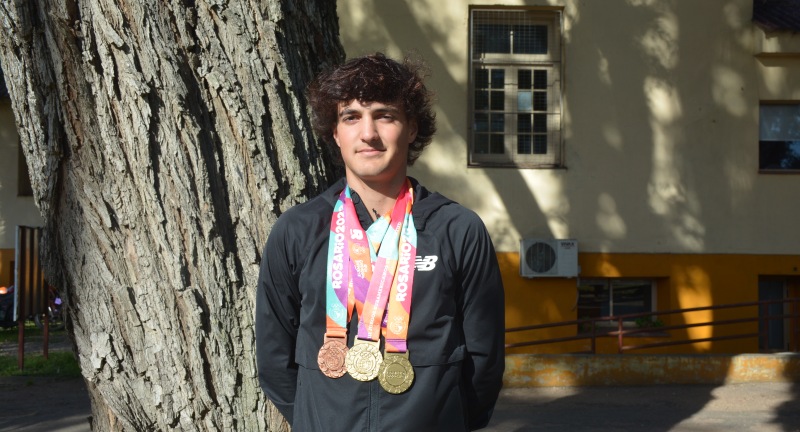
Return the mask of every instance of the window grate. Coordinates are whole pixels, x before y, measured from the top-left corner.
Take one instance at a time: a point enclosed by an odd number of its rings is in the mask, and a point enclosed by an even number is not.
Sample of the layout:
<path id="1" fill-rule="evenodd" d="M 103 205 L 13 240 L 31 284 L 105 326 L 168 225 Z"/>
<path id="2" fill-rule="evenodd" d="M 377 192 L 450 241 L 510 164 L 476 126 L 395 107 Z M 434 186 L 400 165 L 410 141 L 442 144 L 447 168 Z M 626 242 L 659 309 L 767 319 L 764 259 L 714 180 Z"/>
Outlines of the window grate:
<path id="1" fill-rule="evenodd" d="M 561 108 L 560 16 L 558 12 L 531 10 L 489 10 L 477 9 L 472 11 L 472 67 L 470 76 L 471 98 L 470 165 L 552 167 L 561 166 Z"/>

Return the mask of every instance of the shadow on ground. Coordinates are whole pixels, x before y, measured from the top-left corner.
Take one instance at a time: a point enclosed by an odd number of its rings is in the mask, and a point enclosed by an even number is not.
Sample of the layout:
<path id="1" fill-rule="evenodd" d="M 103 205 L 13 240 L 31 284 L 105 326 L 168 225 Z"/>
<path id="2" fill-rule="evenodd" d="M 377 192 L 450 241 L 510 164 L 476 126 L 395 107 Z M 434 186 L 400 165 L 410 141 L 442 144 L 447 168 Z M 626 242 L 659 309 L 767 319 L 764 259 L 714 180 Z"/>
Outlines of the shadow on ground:
<path id="1" fill-rule="evenodd" d="M 679 431 L 695 432 L 722 431 L 800 432 L 800 404 L 791 383 L 747 383 L 718 386 L 696 385 L 668 385 L 633 387 L 606 387 L 510 389 L 503 390 L 491 424 L 486 430 L 495 432 L 548 431 Z"/>
<path id="2" fill-rule="evenodd" d="M 91 412 L 90 402 L 83 378 L 74 378 L 32 377 L 21 376 L 17 377 L 0 377 L 0 404 L 3 408 L 0 412 L 0 430 L 29 431 L 81 432 L 90 430 L 89 419 Z"/>

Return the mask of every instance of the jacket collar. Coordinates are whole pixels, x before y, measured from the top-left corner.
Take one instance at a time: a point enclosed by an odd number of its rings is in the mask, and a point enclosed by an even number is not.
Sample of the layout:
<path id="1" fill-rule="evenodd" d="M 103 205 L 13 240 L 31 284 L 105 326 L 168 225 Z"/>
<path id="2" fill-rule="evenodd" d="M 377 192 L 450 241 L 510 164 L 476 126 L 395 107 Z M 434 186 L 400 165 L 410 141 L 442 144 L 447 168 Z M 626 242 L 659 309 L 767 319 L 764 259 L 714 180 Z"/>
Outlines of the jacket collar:
<path id="1" fill-rule="evenodd" d="M 417 230 L 424 230 L 428 218 L 440 208 L 454 202 L 438 193 L 439 192 L 431 192 L 423 186 L 413 177 L 409 177 L 414 188 L 415 200 L 412 210 L 412 214 L 414 218 L 415 226 Z M 323 193 L 324 199 L 333 208 L 341 192 L 346 187 L 346 182 L 345 178 L 341 178 Z"/>

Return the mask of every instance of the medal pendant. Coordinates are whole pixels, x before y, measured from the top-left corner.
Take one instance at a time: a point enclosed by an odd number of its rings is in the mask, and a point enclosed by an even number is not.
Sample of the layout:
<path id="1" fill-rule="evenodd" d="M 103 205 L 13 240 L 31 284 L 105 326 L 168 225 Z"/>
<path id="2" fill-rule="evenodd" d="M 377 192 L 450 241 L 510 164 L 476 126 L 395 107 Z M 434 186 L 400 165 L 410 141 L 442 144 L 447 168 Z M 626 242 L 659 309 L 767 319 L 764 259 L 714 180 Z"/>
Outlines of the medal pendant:
<path id="1" fill-rule="evenodd" d="M 380 384 L 388 393 L 395 394 L 399 394 L 408 390 L 414 381 L 414 375 L 413 367 L 409 361 L 408 356 L 408 352 L 402 353 L 389 353 L 387 352 L 381 365 L 378 377 Z"/>
<path id="2" fill-rule="evenodd" d="M 375 379 L 378 375 L 382 361 L 379 345 L 379 341 L 371 341 L 356 339 L 352 348 L 348 350 L 345 361 L 347 372 L 355 379 L 361 381 L 370 381 Z"/>
<path id="3" fill-rule="evenodd" d="M 318 354 L 318 365 L 322 373 L 329 378 L 338 378 L 344 375 L 346 372 L 345 358 L 348 351 L 344 338 L 326 338 Z"/>

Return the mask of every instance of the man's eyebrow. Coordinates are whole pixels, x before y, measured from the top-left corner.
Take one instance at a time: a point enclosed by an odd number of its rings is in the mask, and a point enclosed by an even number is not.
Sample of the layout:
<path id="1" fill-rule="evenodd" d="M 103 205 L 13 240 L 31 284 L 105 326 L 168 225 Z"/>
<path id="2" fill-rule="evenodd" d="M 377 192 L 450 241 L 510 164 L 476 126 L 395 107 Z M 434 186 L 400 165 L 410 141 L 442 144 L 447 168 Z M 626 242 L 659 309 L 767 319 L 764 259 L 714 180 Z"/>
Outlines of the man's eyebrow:
<path id="1" fill-rule="evenodd" d="M 400 108 L 394 105 L 386 104 L 372 111 L 378 113 L 390 113 L 395 114 L 401 112 Z M 340 117 L 352 114 L 359 114 L 364 111 L 370 111 L 369 109 L 357 109 L 347 106 L 342 108 L 338 115 Z"/>
<path id="2" fill-rule="evenodd" d="M 359 110 L 352 108 L 348 107 L 345 107 L 339 112 L 338 116 L 340 117 L 351 114 L 357 113 L 360 111 Z"/>

